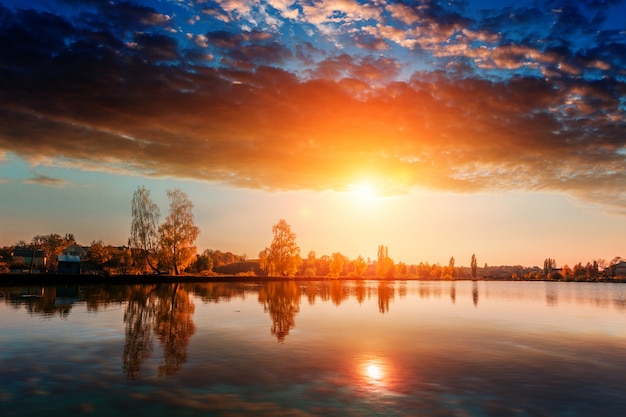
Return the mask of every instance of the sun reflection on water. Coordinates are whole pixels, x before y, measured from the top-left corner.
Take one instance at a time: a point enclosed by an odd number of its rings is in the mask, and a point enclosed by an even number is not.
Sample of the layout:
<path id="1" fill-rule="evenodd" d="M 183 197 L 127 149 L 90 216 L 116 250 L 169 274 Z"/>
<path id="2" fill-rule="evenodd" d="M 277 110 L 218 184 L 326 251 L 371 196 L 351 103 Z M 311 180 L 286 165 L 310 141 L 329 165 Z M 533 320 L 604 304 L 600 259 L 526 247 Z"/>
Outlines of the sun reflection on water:
<path id="1" fill-rule="evenodd" d="M 376 364 L 371 364 L 366 366 L 366 374 L 370 379 L 378 381 L 382 379 L 383 378 L 383 374 L 382 370 L 380 366 Z"/>
<path id="2" fill-rule="evenodd" d="M 363 384 L 370 389 L 373 388 L 383 388 L 387 386 L 389 381 L 389 373 L 390 371 L 388 363 L 383 359 L 376 357 L 377 358 L 368 357 L 361 361 L 359 367 L 360 378 Z"/>

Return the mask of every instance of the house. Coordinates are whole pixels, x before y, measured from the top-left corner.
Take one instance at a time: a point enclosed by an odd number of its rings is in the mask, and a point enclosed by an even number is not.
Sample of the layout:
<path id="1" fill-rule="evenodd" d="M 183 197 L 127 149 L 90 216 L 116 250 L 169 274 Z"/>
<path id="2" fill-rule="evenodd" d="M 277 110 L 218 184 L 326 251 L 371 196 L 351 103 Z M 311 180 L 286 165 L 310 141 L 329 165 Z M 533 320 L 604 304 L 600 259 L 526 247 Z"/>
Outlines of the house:
<path id="1" fill-rule="evenodd" d="M 84 260 L 87 256 L 87 251 L 88 247 L 79 246 L 78 244 L 74 243 L 63 250 L 63 255 L 77 256 L 81 259 L 79 260 Z"/>
<path id="2" fill-rule="evenodd" d="M 612 266 L 612 272 L 613 276 L 626 276 L 626 261 L 622 261 Z"/>
<path id="3" fill-rule="evenodd" d="M 80 274 L 81 270 L 81 260 L 80 256 L 76 255 L 57 255 L 58 269 L 58 273 L 69 274 Z"/>
<path id="4" fill-rule="evenodd" d="M 37 249 L 23 248 L 15 247 L 11 255 L 13 264 L 18 264 L 27 266 L 31 265 L 36 268 L 44 267 L 47 263 L 47 259 L 45 251 L 41 249 Z"/>

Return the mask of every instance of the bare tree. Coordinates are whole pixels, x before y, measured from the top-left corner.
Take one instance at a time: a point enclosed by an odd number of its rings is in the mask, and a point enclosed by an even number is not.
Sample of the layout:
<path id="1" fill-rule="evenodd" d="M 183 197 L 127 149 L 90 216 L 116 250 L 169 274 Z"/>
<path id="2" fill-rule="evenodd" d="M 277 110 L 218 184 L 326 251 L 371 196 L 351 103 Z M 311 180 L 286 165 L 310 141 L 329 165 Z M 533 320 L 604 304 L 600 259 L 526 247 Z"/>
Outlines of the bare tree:
<path id="1" fill-rule="evenodd" d="M 199 228 L 194 224 L 193 208 L 193 204 L 185 193 L 179 189 L 167 190 L 167 195 L 170 202 L 170 212 L 164 223 L 159 227 L 161 260 L 166 267 L 173 271 L 177 275 L 195 260 L 197 248 L 196 249 L 195 242 L 200 232 Z"/>
<path id="2" fill-rule="evenodd" d="M 145 269 L 146 265 L 150 267 L 154 272 L 158 270 L 154 262 L 154 257 L 157 251 L 159 235 L 158 234 L 158 226 L 160 214 L 159 208 L 152 200 L 150 196 L 150 191 L 141 185 L 133 194 L 132 203 L 132 210 L 131 235 L 129 239 L 129 245 L 134 254 L 135 261 L 138 263 L 141 269 Z"/>

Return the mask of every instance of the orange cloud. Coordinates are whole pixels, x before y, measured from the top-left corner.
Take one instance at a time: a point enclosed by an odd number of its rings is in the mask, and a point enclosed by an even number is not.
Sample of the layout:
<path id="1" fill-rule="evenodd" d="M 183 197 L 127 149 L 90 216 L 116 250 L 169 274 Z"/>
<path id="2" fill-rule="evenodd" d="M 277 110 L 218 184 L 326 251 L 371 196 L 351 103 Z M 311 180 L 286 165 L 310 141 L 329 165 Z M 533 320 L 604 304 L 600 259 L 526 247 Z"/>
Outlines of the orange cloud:
<path id="1" fill-rule="evenodd" d="M 100 6 L 110 20 L 110 32 L 89 32 L 49 13 L 8 12 L 0 31 L 2 65 L 0 69 L 0 154 L 14 153 L 33 163 L 161 177 L 178 177 L 221 182 L 232 186 L 266 189 L 341 189 L 366 177 L 393 194 L 417 187 L 466 192 L 485 190 L 549 190 L 568 193 L 619 208 L 625 207 L 625 86 L 622 72 L 602 73 L 620 67 L 623 45 L 609 42 L 583 54 L 571 48 L 539 42 L 517 42 L 493 29 L 501 27 L 509 16 L 496 15 L 483 28 L 474 20 L 429 1 L 416 8 L 399 4 L 315 1 L 294 7 L 293 3 L 275 0 L 263 7 L 245 1 L 220 1 L 202 16 L 221 26 L 202 34 L 188 32 L 175 39 L 166 29 L 175 26 L 174 19 L 153 10 L 124 3 L 125 15 L 108 3 Z M 278 31 L 277 13 L 297 11 L 297 24 L 304 24 L 301 32 L 317 34 L 294 43 Z M 431 69 L 407 76 L 418 57 Z M 561 25 L 559 34 L 578 33 L 573 25 Z M 533 12 L 514 16 L 521 23 L 532 21 Z M 251 19 L 235 29 L 223 24 L 247 18 Z M 26 27 L 28 36 L 15 36 Z"/>
<path id="2" fill-rule="evenodd" d="M 0 148 L 27 158 L 43 154 L 60 161 L 69 160 L 88 169 L 117 170 L 151 176 L 172 176 L 222 182 L 239 187 L 271 189 L 340 189 L 362 177 L 374 178 L 394 193 L 417 186 L 464 192 L 513 189 L 565 191 L 577 195 L 597 196 L 600 190 L 615 197 L 613 203 L 623 203 L 624 169 L 624 140 L 619 125 L 626 123 L 617 95 L 604 85 L 591 89 L 572 84 L 557 89 L 541 80 L 518 80 L 502 84 L 473 80 L 453 80 L 415 76 L 411 83 L 389 83 L 384 87 L 372 88 L 363 82 L 338 82 L 321 79 L 302 82 L 286 71 L 261 67 L 254 72 L 238 72 L 241 83 L 232 83 L 220 71 L 206 71 L 186 80 L 193 94 L 171 88 L 175 83 L 154 84 L 149 91 L 131 88 L 112 108 L 106 99 L 79 97 L 61 90 L 54 91 L 57 104 L 41 106 L 34 99 L 29 107 L 4 105 L 1 112 Z M 588 106 L 568 105 L 571 96 Z M 605 122 L 609 114 L 620 124 Z"/>

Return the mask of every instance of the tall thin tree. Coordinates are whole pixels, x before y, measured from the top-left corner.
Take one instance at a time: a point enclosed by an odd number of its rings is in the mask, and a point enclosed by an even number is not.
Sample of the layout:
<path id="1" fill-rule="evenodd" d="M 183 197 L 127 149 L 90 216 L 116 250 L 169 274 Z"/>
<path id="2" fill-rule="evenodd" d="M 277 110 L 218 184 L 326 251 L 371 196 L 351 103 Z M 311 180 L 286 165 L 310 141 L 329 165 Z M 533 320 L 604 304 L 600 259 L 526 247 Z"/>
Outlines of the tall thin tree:
<path id="1" fill-rule="evenodd" d="M 477 269 L 478 269 L 476 256 L 474 253 L 471 258 L 471 272 L 472 280 L 476 280 L 477 274 Z"/>
<path id="2" fill-rule="evenodd" d="M 130 247 L 136 262 L 141 269 L 145 269 L 147 265 L 154 271 L 158 270 L 154 259 L 157 251 L 159 239 L 158 228 L 160 213 L 158 206 L 152 200 L 150 196 L 150 191 L 143 186 L 139 186 L 133 195 L 131 206 L 132 212 L 132 218 L 130 231 L 129 246 Z"/>

